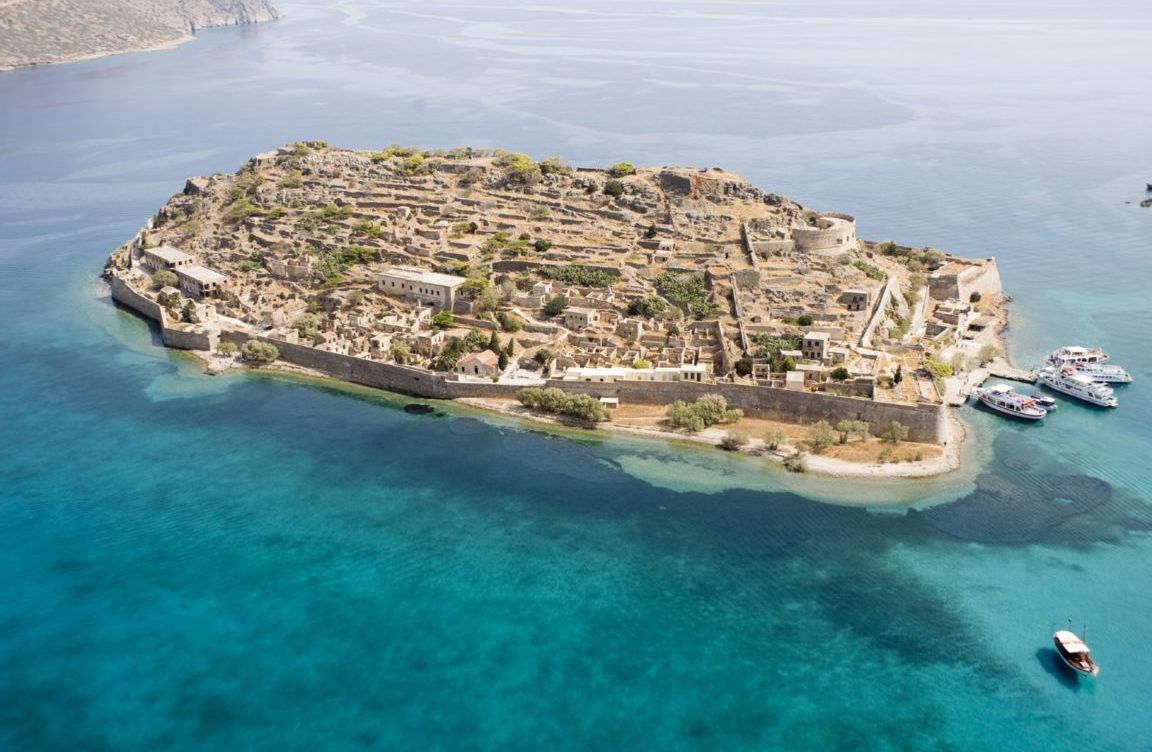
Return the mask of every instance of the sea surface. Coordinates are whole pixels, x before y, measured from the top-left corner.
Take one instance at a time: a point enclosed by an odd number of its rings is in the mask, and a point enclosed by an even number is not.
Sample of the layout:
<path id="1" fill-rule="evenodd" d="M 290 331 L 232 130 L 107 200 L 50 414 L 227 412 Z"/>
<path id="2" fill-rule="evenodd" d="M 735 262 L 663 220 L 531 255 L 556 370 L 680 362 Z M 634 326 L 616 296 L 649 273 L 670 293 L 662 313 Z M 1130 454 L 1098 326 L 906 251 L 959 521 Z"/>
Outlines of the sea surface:
<path id="1" fill-rule="evenodd" d="M 1137 206 L 1152 175 L 1152 6 L 1145 2 L 779 2 L 655 0 L 314 2 L 277 0 L 284 19 L 264 26 L 212 31 L 175 50 L 0 74 L 0 749 L 13 750 L 699 750 L 1152 750 L 1152 347 L 1152 210 Z M 861 235 L 996 257 L 1012 303 L 1011 356 L 1028 365 L 1059 344 L 1101 345 L 1137 377 L 1110 412 L 1065 402 L 1043 425 L 1017 425 L 971 407 L 961 410 L 973 438 L 966 472 L 937 481 L 869 482 L 800 478 L 718 452 L 590 433 L 555 434 L 446 405 L 425 416 L 403 411 L 408 399 L 259 374 L 206 377 L 189 357 L 162 349 L 148 323 L 113 306 L 97 277 L 105 258 L 193 175 L 233 171 L 254 153 L 316 137 L 344 147 L 495 145 L 579 163 L 722 165 L 811 206 L 858 215 Z M 1095 683 L 1068 675 L 1050 648 L 1050 635 L 1070 618 L 1088 634 L 1102 671 Z"/>

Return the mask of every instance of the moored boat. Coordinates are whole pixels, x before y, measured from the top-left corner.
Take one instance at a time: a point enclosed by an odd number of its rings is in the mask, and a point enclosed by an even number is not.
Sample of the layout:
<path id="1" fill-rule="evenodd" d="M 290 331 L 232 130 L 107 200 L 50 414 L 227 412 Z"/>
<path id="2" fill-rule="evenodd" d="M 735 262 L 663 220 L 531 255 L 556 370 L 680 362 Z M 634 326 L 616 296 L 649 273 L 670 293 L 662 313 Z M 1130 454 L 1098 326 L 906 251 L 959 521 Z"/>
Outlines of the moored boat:
<path id="1" fill-rule="evenodd" d="M 1090 651 L 1084 640 L 1070 630 L 1059 630 L 1054 633 L 1053 639 L 1056 650 L 1065 664 L 1073 670 L 1082 675 L 1094 677 L 1098 675 L 1099 668 L 1090 655 Z M 1071 629 L 1071 619 L 1069 625 Z"/>
<path id="2" fill-rule="evenodd" d="M 1010 386 L 1001 384 L 986 388 L 974 390 L 974 394 L 981 403 L 994 410 L 1010 416 L 1026 420 L 1038 420 L 1044 418 L 1047 414 L 1047 410 L 1039 405 L 1035 399 L 1018 393 Z"/>
<path id="3" fill-rule="evenodd" d="M 1033 391 L 1031 395 L 1028 396 L 1035 401 L 1037 405 L 1049 411 L 1056 409 L 1058 405 L 1057 401 L 1053 398 L 1036 391 Z"/>
<path id="4" fill-rule="evenodd" d="M 1118 402 L 1111 388 L 1095 381 L 1090 377 L 1082 374 L 1071 367 L 1060 368 L 1051 366 L 1039 370 L 1036 374 L 1037 381 L 1047 387 L 1092 404 L 1104 407 L 1116 407 Z"/>
<path id="5" fill-rule="evenodd" d="M 1118 365 L 1101 363 L 1086 363 L 1075 365 L 1077 372 L 1090 377 L 1095 381 L 1105 383 L 1132 383 L 1132 377 L 1125 369 Z"/>
<path id="6" fill-rule="evenodd" d="M 1079 346 L 1065 346 L 1056 350 L 1047 358 L 1047 362 L 1052 365 L 1062 366 L 1067 365 L 1077 365 L 1093 363 L 1104 363 L 1109 360 L 1109 356 L 1098 348 L 1091 348 Z"/>

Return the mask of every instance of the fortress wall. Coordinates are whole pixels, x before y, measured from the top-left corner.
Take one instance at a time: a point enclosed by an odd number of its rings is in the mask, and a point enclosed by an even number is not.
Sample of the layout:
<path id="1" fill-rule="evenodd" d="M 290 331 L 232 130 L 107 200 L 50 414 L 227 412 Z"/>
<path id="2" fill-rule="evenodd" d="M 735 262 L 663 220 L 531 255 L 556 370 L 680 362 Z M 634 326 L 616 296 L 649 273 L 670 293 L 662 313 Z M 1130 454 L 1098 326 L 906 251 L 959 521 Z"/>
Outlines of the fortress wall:
<path id="1" fill-rule="evenodd" d="M 119 277 L 114 276 L 110 278 L 111 295 L 115 301 L 158 323 L 163 344 L 176 349 L 195 350 L 212 350 L 212 339 L 207 333 L 188 331 L 170 327 L 162 306 L 137 292 Z"/>
<path id="2" fill-rule="evenodd" d="M 965 271 L 958 275 L 959 293 L 960 300 L 967 301 L 973 292 L 979 292 L 983 297 L 994 296 L 1002 293 L 1002 284 L 995 259 L 989 259 L 985 264 Z"/>
<path id="3" fill-rule="evenodd" d="M 979 292 L 983 295 L 995 295 L 1003 292 L 996 259 L 988 259 L 981 263 L 970 266 L 957 273 L 928 278 L 929 293 L 934 300 L 945 300 L 956 299 L 967 302 L 973 292 Z"/>
<path id="4" fill-rule="evenodd" d="M 736 384 L 700 384 L 689 382 L 630 382 L 600 383 L 549 381 L 548 386 L 555 386 L 568 392 L 617 397 L 623 402 L 664 405 L 677 400 L 693 401 L 704 394 L 716 393 L 725 397 L 730 406 L 742 409 L 751 416 L 804 424 L 825 420 L 834 423 L 848 419 L 865 420 L 872 424 L 874 433 L 880 435 L 891 421 L 898 421 L 909 428 L 909 440 L 937 444 L 941 438 L 941 407 L 933 405 L 915 405 L 875 402 L 870 400 L 819 393 L 801 392 Z"/>
<path id="5" fill-rule="evenodd" d="M 890 421 L 897 420 L 909 427 L 910 441 L 939 442 L 941 413 L 939 406 L 894 404 L 818 393 L 800 392 L 736 384 L 715 384 L 684 382 L 635 382 L 593 383 L 550 380 L 546 386 L 559 388 L 567 392 L 618 397 L 625 402 L 662 405 L 679 400 L 692 401 L 705 394 L 721 393 L 732 406 L 743 409 L 750 415 L 801 423 L 850 419 L 867 420 L 879 434 Z M 225 331 L 219 339 L 241 346 L 250 338 L 275 345 L 283 361 L 312 369 L 343 381 L 419 397 L 450 399 L 460 397 L 514 398 L 521 385 L 448 381 L 443 374 L 416 367 L 373 361 L 264 337 Z M 120 279 L 111 277 L 113 299 L 160 324 L 166 346 L 206 350 L 212 345 L 207 334 L 170 329 L 165 325 L 162 307 L 132 290 Z"/>
<path id="6" fill-rule="evenodd" d="M 819 218 L 817 227 L 796 228 L 792 230 L 792 237 L 797 251 L 817 255 L 833 256 L 854 249 L 857 245 L 855 230 L 855 219 L 847 215 L 826 215 Z"/>
<path id="7" fill-rule="evenodd" d="M 447 388 L 444 374 L 436 373 L 420 368 L 376 361 L 321 350 L 308 346 L 295 344 L 259 336 L 252 336 L 239 332 L 223 332 L 220 339 L 242 346 L 249 338 L 271 344 L 277 348 L 283 361 L 315 370 L 337 379 L 408 395 L 436 398 L 449 398 L 453 396 Z"/>

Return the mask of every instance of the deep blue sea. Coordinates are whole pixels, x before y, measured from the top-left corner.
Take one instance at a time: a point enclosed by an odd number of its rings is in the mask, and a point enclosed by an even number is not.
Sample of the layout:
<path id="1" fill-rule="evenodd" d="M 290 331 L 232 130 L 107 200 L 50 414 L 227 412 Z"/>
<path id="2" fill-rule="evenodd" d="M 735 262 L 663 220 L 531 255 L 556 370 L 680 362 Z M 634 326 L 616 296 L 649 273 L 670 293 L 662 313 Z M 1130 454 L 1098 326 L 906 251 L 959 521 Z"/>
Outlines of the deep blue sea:
<path id="1" fill-rule="evenodd" d="M 0 749 L 11 750 L 1152 750 L 1152 210 L 1137 206 L 1152 175 L 1152 6 L 1142 0 L 954 3 L 752 2 L 745 0 L 485 0 L 276 0 L 284 19 L 264 26 L 207 32 L 181 49 L 0 74 Z M 1013 303 L 1012 356 L 1027 365 L 1058 344 L 1099 344 L 1136 375 L 1110 413 L 1065 403 L 1041 426 L 1012 424 L 968 407 L 961 412 L 973 437 L 966 471 L 937 481 L 869 482 L 800 478 L 717 452 L 588 433 L 555 435 L 447 405 L 430 415 L 406 414 L 402 397 L 272 376 L 203 376 L 193 360 L 162 348 L 147 323 L 113 306 L 97 277 L 108 251 L 126 240 L 191 175 L 233 171 L 252 154 L 313 137 L 345 147 L 495 145 L 579 163 L 722 165 L 816 208 L 856 213 L 861 235 L 996 257 Z M 1101 677 L 1082 682 L 1059 667 L 1049 636 L 1070 617 L 1088 626 Z"/>

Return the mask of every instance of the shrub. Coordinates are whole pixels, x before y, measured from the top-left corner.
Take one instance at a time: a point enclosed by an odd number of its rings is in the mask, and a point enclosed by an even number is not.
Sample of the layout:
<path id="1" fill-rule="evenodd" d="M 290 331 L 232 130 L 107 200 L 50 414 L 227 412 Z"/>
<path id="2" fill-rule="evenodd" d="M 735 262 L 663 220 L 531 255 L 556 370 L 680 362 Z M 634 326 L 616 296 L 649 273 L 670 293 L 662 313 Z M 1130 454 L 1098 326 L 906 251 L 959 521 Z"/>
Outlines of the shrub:
<path id="1" fill-rule="evenodd" d="M 788 471 L 796 473 L 805 473 L 807 470 L 807 461 L 805 452 L 798 450 L 784 460 L 784 466 Z"/>
<path id="2" fill-rule="evenodd" d="M 883 434 L 882 438 L 891 443 L 896 444 L 907 439 L 909 432 L 908 427 L 898 421 L 892 421 L 889 426 L 888 430 Z"/>
<path id="3" fill-rule="evenodd" d="M 542 174 L 547 175 L 551 174 L 568 175 L 572 173 L 572 168 L 565 164 L 557 157 L 549 157 L 539 163 L 539 167 Z"/>
<path id="4" fill-rule="evenodd" d="M 870 425 L 868 422 L 859 420 L 843 420 L 836 424 L 835 428 L 840 434 L 840 443 L 845 444 L 854 438 L 861 440 L 867 439 L 870 435 Z"/>
<path id="5" fill-rule="evenodd" d="M 274 345 L 256 340 L 248 340 L 244 344 L 241 350 L 242 356 L 245 360 L 260 365 L 271 363 L 279 357 L 279 351 Z"/>
<path id="6" fill-rule="evenodd" d="M 704 319 L 719 310 L 719 306 L 710 300 L 706 291 L 703 277 L 699 275 L 680 276 L 670 271 L 665 271 L 656 278 L 655 283 L 658 291 L 665 298 L 675 303 L 686 306 L 698 321 Z"/>
<path id="7" fill-rule="evenodd" d="M 624 192 L 623 184 L 619 180 L 613 179 L 606 181 L 603 190 L 604 194 L 614 198 L 622 196 Z"/>
<path id="8" fill-rule="evenodd" d="M 553 357 L 553 353 L 549 349 L 541 348 L 536 351 L 533 356 L 533 360 L 542 366 L 547 366 L 551 361 Z"/>
<path id="9" fill-rule="evenodd" d="M 875 280 L 882 281 L 887 279 L 887 274 L 878 267 L 862 260 L 856 260 L 853 265 L 868 277 Z"/>
<path id="10" fill-rule="evenodd" d="M 610 170 L 610 174 L 614 177 L 618 178 L 636 174 L 636 169 L 630 162 L 617 162 Z"/>
<path id="11" fill-rule="evenodd" d="M 164 269 L 156 272 L 153 276 L 153 281 L 156 288 L 160 288 L 168 286 L 177 286 L 179 281 L 177 275 L 172 271 Z"/>
<path id="12" fill-rule="evenodd" d="M 531 160 L 530 156 L 519 153 L 502 156 L 495 161 L 496 165 L 504 168 L 504 178 L 507 183 L 525 186 L 533 185 L 541 180 L 543 172 L 540 166 Z"/>
<path id="13" fill-rule="evenodd" d="M 667 309 L 667 302 L 661 298 L 656 296 L 651 296 L 631 301 L 628 307 L 628 315 L 633 316 L 641 316 L 649 319 L 663 312 Z"/>
<path id="14" fill-rule="evenodd" d="M 771 451 L 777 450 L 780 446 L 786 442 L 787 438 L 786 434 L 782 430 L 776 429 L 770 429 L 765 434 L 763 438 L 766 448 Z"/>
<path id="15" fill-rule="evenodd" d="M 542 277 L 581 287 L 609 287 L 619 282 L 619 277 L 609 272 L 580 265 L 573 266 L 546 266 L 536 269 L 537 274 Z"/>
<path id="16" fill-rule="evenodd" d="M 558 295 L 550 299 L 543 308 L 544 315 L 555 316 L 560 314 L 567 308 L 567 299 L 563 296 Z"/>
<path id="17" fill-rule="evenodd" d="M 895 372 L 893 376 L 893 384 L 897 385 L 901 383 L 903 379 L 902 370 L 902 364 L 898 364 Z"/>
<path id="18" fill-rule="evenodd" d="M 970 303 L 976 303 L 980 302 L 982 298 L 982 294 L 977 291 L 970 294 L 969 299 Z"/>
<path id="19" fill-rule="evenodd" d="M 849 373 L 846 367 L 841 366 L 832 370 L 831 375 L 831 379 L 838 381 L 845 381 L 849 377 Z"/>
<path id="20" fill-rule="evenodd" d="M 981 365 L 985 364 L 993 360 L 999 356 L 999 351 L 997 347 L 991 344 L 986 344 L 979 350 L 978 357 Z"/>
<path id="21" fill-rule="evenodd" d="M 453 327 L 454 319 L 452 313 L 449 311 L 440 311 L 433 316 L 432 321 L 432 325 L 434 329 L 441 330 L 447 329 Z"/>
<path id="22" fill-rule="evenodd" d="M 727 451 L 736 451 L 748 444 L 750 440 L 747 433 L 739 431 L 730 431 L 720 440 L 720 447 Z"/>
<path id="23" fill-rule="evenodd" d="M 395 338 L 390 345 L 390 353 L 396 363 L 400 364 L 404 364 L 408 362 L 411 356 L 411 349 L 407 342 Z"/>
<path id="24" fill-rule="evenodd" d="M 828 449 L 836 440 L 836 433 L 832 426 L 826 421 L 819 421 L 809 428 L 806 442 L 810 450 L 815 453 L 819 454 Z"/>
<path id="25" fill-rule="evenodd" d="M 519 317 L 515 314 L 510 312 L 501 311 L 496 314 L 497 321 L 504 332 L 508 333 L 512 333 L 520 331 L 522 327 L 522 323 Z"/>
<path id="26" fill-rule="evenodd" d="M 238 349 L 235 343 L 231 342 L 220 342 L 217 349 L 219 354 L 226 357 L 231 357 L 235 355 Z"/>
<path id="27" fill-rule="evenodd" d="M 294 327 L 301 338 L 311 340 L 318 332 L 320 321 L 318 317 L 312 314 L 305 313 L 298 318 L 294 324 Z"/>
<path id="28" fill-rule="evenodd" d="M 797 324 L 804 327 L 811 326 L 814 320 L 812 316 L 808 314 L 801 314 L 796 320 Z"/>
<path id="29" fill-rule="evenodd" d="M 733 422 L 743 417 L 743 411 L 738 409 L 728 409 L 726 399 L 720 394 L 706 394 L 697 399 L 693 404 L 680 400 L 674 402 L 665 410 L 669 425 L 675 429 L 682 429 L 694 433 L 714 424 Z"/>
<path id="30" fill-rule="evenodd" d="M 554 414 L 569 415 L 593 423 L 608 421 L 610 417 L 608 410 L 598 399 L 589 395 L 572 395 L 556 388 L 529 387 L 518 391 L 516 396 L 519 402 L 528 408 Z"/>

